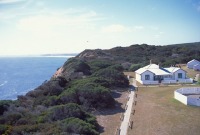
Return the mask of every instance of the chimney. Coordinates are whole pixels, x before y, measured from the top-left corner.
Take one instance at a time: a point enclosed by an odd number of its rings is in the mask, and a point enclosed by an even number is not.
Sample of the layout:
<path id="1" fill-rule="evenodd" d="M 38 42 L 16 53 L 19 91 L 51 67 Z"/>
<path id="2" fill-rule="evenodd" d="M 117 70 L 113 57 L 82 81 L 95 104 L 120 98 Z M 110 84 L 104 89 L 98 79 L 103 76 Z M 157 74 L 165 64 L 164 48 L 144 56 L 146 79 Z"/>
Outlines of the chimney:
<path id="1" fill-rule="evenodd" d="M 152 60 L 150 58 L 150 64 L 152 64 Z"/>

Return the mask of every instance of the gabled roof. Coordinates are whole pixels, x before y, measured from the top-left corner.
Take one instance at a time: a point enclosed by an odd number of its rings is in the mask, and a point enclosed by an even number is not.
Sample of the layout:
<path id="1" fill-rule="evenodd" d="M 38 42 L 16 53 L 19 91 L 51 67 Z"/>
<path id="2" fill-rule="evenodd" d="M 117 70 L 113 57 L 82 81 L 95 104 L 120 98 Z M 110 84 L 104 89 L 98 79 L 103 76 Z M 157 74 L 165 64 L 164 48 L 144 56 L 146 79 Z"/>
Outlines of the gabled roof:
<path id="1" fill-rule="evenodd" d="M 142 68 L 147 69 L 159 69 L 159 65 L 153 64 L 149 64 L 151 65 L 148 65 Z"/>
<path id="2" fill-rule="evenodd" d="M 168 67 L 170 68 L 165 68 L 168 72 L 173 73 L 179 70 L 181 68 L 175 67 Z"/>
<path id="3" fill-rule="evenodd" d="M 149 64 L 151 65 L 148 65 L 135 71 L 136 73 L 141 74 L 145 72 L 145 71 L 149 71 L 155 74 L 156 75 L 170 75 L 170 72 L 164 69 L 165 68 L 160 68 L 159 65 L 153 64 Z"/>
<path id="4" fill-rule="evenodd" d="M 151 64 L 149 65 L 148 65 L 135 71 L 136 73 L 141 74 L 145 72 L 145 71 L 149 71 L 156 75 L 171 75 L 171 73 L 173 73 L 181 69 L 177 67 L 172 67 L 166 68 L 158 67 L 160 66 L 155 64 Z"/>
<path id="5" fill-rule="evenodd" d="M 190 61 L 186 64 L 193 63 L 199 63 L 200 65 L 200 61 L 199 61 L 195 59 L 194 59 Z"/>

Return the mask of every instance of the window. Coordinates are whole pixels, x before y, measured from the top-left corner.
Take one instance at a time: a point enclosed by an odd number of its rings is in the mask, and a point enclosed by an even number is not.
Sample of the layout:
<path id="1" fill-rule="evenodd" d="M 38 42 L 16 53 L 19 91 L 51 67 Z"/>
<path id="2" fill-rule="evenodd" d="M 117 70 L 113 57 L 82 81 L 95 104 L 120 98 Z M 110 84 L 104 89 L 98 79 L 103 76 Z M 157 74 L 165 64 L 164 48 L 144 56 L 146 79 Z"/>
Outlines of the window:
<path id="1" fill-rule="evenodd" d="M 150 80 L 150 75 L 145 75 L 145 80 Z"/>
<path id="2" fill-rule="evenodd" d="M 182 73 L 178 73 L 178 78 L 182 78 Z"/>

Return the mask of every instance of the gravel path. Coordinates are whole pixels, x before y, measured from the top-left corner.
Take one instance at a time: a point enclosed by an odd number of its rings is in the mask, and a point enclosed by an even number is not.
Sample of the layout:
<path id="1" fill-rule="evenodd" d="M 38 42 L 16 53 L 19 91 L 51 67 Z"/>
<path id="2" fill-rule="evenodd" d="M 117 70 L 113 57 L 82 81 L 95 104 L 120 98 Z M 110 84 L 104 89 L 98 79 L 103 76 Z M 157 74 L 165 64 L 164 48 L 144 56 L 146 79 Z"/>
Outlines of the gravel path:
<path id="1" fill-rule="evenodd" d="M 135 94 L 135 93 L 134 89 L 135 90 L 137 86 L 136 83 L 136 81 L 133 77 L 132 80 L 133 78 L 132 82 L 131 91 L 128 97 L 129 100 L 128 101 L 125 108 L 126 109 L 124 115 L 123 120 L 120 127 L 120 135 L 127 135 L 128 128 L 129 126 L 129 122 L 131 115 L 132 109 L 133 111 L 133 106 Z"/>
<path id="2" fill-rule="evenodd" d="M 135 92 L 133 91 L 131 91 L 129 95 L 129 99 L 127 103 L 125 108 L 127 108 L 124 114 L 124 117 L 120 127 L 120 135 L 126 135 L 127 133 L 128 128 L 129 124 L 129 122 L 131 114 L 133 104 Z"/>

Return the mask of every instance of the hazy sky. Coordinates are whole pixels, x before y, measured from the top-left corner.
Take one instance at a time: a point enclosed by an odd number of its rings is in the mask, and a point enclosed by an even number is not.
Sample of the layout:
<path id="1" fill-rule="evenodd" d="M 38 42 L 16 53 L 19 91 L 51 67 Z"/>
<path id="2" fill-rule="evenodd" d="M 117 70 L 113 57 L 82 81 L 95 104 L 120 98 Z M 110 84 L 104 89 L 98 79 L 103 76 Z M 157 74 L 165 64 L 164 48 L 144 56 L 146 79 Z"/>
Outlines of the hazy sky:
<path id="1" fill-rule="evenodd" d="M 74 53 L 83 51 L 85 49 L 97 49 L 95 48 L 108 49 L 117 46 L 128 46 L 132 44 L 139 44 L 144 43 L 156 45 L 165 45 L 169 44 L 200 41 L 200 0 L 0 0 L 0 55 L 9 55 L 34 54 L 57 53 Z"/>

